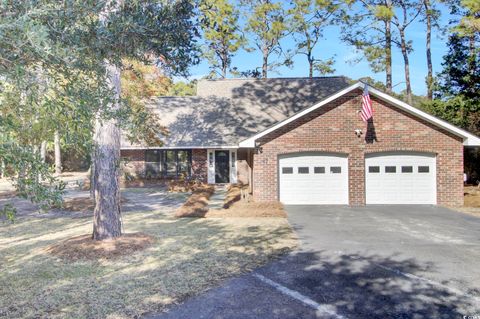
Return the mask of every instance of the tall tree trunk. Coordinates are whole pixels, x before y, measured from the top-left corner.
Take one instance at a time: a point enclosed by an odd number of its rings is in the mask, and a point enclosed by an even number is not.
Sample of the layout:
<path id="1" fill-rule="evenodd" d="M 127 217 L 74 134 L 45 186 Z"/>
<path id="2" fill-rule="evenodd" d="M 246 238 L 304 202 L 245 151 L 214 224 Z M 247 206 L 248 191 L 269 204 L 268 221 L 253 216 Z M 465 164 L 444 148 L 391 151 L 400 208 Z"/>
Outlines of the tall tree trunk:
<path id="1" fill-rule="evenodd" d="M 389 93 L 393 92 L 392 91 L 392 41 L 391 28 L 391 24 L 390 20 L 386 21 L 385 22 L 385 61 L 386 81 L 385 86 L 386 84 L 386 91 Z"/>
<path id="2" fill-rule="evenodd" d="M 265 44 L 262 49 L 263 58 L 262 69 L 262 78 L 267 78 L 268 76 L 268 49 Z"/>
<path id="3" fill-rule="evenodd" d="M 401 51 L 403 56 L 404 62 L 405 77 L 406 87 L 406 91 L 407 103 L 411 105 L 412 105 L 412 99 L 411 84 L 410 80 L 409 63 L 409 59 L 408 54 L 407 45 L 405 37 L 405 33 L 403 29 L 399 29 L 401 44 Z"/>
<path id="4" fill-rule="evenodd" d="M 314 59 L 312 57 L 311 52 L 308 52 L 307 57 L 309 65 L 309 78 L 312 78 L 313 77 L 313 73 Z"/>
<path id="5" fill-rule="evenodd" d="M 433 69 L 432 65 L 431 46 L 431 30 L 432 26 L 431 23 L 430 0 L 424 0 L 424 4 L 426 12 L 426 46 L 427 68 L 427 77 L 426 81 L 427 87 L 427 98 L 431 100 L 433 99 Z"/>
<path id="6" fill-rule="evenodd" d="M 46 141 L 42 141 L 40 148 L 40 155 L 42 162 L 45 162 L 46 160 L 46 146 L 47 142 Z"/>
<path id="7" fill-rule="evenodd" d="M 59 132 L 57 131 L 55 131 L 54 136 L 54 147 L 55 167 L 55 172 L 57 175 L 61 174 L 62 170 L 61 152 L 60 143 L 60 139 Z"/>
<path id="8" fill-rule="evenodd" d="M 119 168 L 120 156 L 120 130 L 116 119 L 103 119 L 97 117 L 95 125 L 94 142 L 95 146 L 95 154 L 93 170 L 94 178 L 94 183 L 92 186 L 94 189 L 95 202 L 93 232 L 93 239 L 97 240 L 101 240 L 119 237 L 122 233 L 122 229 L 120 199 Z M 114 101 L 111 105 L 110 111 L 115 111 L 119 109 L 119 101 L 121 89 L 120 78 L 120 68 L 114 65 L 107 63 L 106 67 L 109 87 L 115 92 Z"/>
<path id="9" fill-rule="evenodd" d="M 224 80 L 227 76 L 228 60 L 228 54 L 227 52 L 223 52 L 222 57 L 222 77 Z"/>
<path id="10" fill-rule="evenodd" d="M 96 181 L 95 180 L 95 147 L 94 147 L 91 153 L 91 162 L 89 171 L 90 187 L 90 199 L 91 199 L 94 204 L 95 202 L 95 186 L 94 186 Z"/>
<path id="11" fill-rule="evenodd" d="M 2 160 L 0 163 L 0 178 L 5 178 L 6 174 L 5 176 L 5 171 L 6 167 L 5 162 Z"/>

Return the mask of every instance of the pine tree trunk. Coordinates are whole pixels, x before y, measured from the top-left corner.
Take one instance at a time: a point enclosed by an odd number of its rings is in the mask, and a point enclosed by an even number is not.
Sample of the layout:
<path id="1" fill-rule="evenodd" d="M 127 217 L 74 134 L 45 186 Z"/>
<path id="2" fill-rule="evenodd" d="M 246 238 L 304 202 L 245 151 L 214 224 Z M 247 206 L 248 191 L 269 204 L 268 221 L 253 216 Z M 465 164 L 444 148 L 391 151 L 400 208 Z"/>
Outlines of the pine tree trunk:
<path id="1" fill-rule="evenodd" d="M 385 32 L 385 60 L 386 82 L 386 91 L 389 93 L 393 92 L 392 91 L 392 41 L 391 28 L 391 24 L 390 20 L 389 20 L 385 22 L 386 31 Z"/>
<path id="2" fill-rule="evenodd" d="M 5 162 L 2 160 L 0 163 L 0 179 L 3 178 L 5 178 L 6 174 L 5 176 L 5 171 L 6 167 Z"/>
<path id="3" fill-rule="evenodd" d="M 411 105 L 412 105 L 412 99 L 411 84 L 410 80 L 409 63 L 409 59 L 408 55 L 406 39 L 405 38 L 405 34 L 403 29 L 399 29 L 400 34 L 401 46 L 401 50 L 404 60 L 405 79 L 406 85 L 406 93 L 407 103 Z"/>
<path id="4" fill-rule="evenodd" d="M 90 187 L 90 198 L 95 204 L 95 163 L 95 149 L 94 147 L 91 153 L 91 162 L 89 171 Z"/>
<path id="5" fill-rule="evenodd" d="M 311 56 L 311 53 L 309 53 L 307 57 L 308 57 L 309 67 L 309 78 L 312 78 L 313 76 L 313 66 L 314 62 Z"/>
<path id="6" fill-rule="evenodd" d="M 265 45 L 262 50 L 263 55 L 262 72 L 262 78 L 267 78 L 268 76 L 268 49 Z"/>
<path id="7" fill-rule="evenodd" d="M 93 231 L 93 240 L 101 240 L 115 238 L 121 236 L 122 232 L 121 221 L 120 196 L 119 171 L 120 151 L 120 130 L 116 119 L 101 119 L 97 117 L 94 136 L 95 151 L 93 171 L 94 179 L 93 187 L 95 200 Z M 114 101 L 111 105 L 110 111 L 118 110 L 121 86 L 120 83 L 120 68 L 111 64 L 107 64 L 106 68 L 109 81 L 109 85 L 115 93 Z"/>
<path id="8" fill-rule="evenodd" d="M 427 68 L 427 77 L 426 81 L 427 87 L 427 98 L 431 100 L 433 99 L 433 69 L 432 65 L 431 46 L 431 21 L 430 4 L 430 0 L 424 0 L 424 2 L 426 13 L 426 46 Z"/>
<path id="9" fill-rule="evenodd" d="M 46 158 L 46 143 L 47 143 L 46 141 L 42 141 L 40 148 L 40 154 L 42 162 L 45 162 Z"/>
<path id="10" fill-rule="evenodd" d="M 54 147 L 55 167 L 55 173 L 58 175 L 60 175 L 62 171 L 61 151 L 60 144 L 60 139 L 59 132 L 57 131 L 55 131 L 54 136 Z"/>

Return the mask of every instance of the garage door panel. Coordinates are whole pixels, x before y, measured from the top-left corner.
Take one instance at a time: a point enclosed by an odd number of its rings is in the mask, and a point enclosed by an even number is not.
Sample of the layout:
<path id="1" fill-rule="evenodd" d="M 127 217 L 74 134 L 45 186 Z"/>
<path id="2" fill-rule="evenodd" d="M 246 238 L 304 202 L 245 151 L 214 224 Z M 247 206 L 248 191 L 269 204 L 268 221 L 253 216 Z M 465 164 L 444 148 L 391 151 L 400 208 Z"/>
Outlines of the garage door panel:
<path id="1" fill-rule="evenodd" d="M 346 156 L 340 156 L 321 153 L 300 153 L 291 155 L 283 156 L 279 158 L 279 189 L 280 201 L 286 204 L 348 204 L 348 160 Z"/>
<path id="2" fill-rule="evenodd" d="M 416 153 L 400 153 L 392 153 L 378 154 L 366 157 L 365 163 L 366 167 L 366 204 L 436 204 L 436 158 L 434 154 Z M 378 167 L 379 169 L 371 169 L 371 167 Z"/>

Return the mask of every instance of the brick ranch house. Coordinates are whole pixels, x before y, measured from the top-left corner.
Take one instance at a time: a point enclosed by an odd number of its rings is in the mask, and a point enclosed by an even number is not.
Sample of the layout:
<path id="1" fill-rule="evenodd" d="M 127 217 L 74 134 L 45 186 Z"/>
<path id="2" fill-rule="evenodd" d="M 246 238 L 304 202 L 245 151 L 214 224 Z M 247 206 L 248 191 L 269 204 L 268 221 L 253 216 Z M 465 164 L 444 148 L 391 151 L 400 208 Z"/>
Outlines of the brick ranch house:
<path id="1" fill-rule="evenodd" d="M 463 204 L 463 146 L 480 146 L 480 138 L 428 114 L 376 89 L 368 87 L 375 114 L 372 121 L 364 124 L 359 115 L 364 83 L 351 84 L 345 77 L 322 77 L 315 78 L 199 80 L 196 97 L 160 97 L 150 101 L 150 106 L 160 114 L 162 122 L 170 132 L 161 148 L 149 148 L 122 140 L 121 156 L 125 160 L 124 171 L 135 176 L 174 178 L 182 175 L 208 183 L 248 183 L 254 198 L 259 201 L 279 200 L 286 204 L 433 204 L 457 206 Z"/>

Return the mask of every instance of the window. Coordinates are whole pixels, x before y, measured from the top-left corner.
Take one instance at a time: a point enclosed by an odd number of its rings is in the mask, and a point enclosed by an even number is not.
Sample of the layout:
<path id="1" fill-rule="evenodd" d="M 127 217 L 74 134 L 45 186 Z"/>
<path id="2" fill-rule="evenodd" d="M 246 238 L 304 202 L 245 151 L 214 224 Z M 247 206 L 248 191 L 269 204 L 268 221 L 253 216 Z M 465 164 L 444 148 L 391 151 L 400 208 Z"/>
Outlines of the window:
<path id="1" fill-rule="evenodd" d="M 308 174 L 309 172 L 309 167 L 298 167 L 298 173 L 301 174 Z"/>
<path id="2" fill-rule="evenodd" d="M 369 166 L 368 171 L 370 173 L 380 173 L 380 167 L 378 166 Z"/>
<path id="3" fill-rule="evenodd" d="M 191 159 L 190 157 L 191 155 L 189 151 L 178 151 L 177 154 L 177 175 L 180 176 L 186 177 L 190 175 L 191 165 Z"/>
<path id="4" fill-rule="evenodd" d="M 314 173 L 317 174 L 324 174 L 325 172 L 325 167 L 314 167 Z"/>
<path id="5" fill-rule="evenodd" d="M 191 150 L 145 150 L 145 173 L 147 177 L 173 177 L 177 178 L 180 176 L 188 177 L 191 173 L 191 165 L 192 161 L 191 156 Z"/>
<path id="6" fill-rule="evenodd" d="M 402 166 L 401 168 L 401 172 L 404 173 L 412 173 L 413 171 L 413 167 L 411 166 Z"/>
<path id="7" fill-rule="evenodd" d="M 161 154 L 162 154 L 161 150 L 146 150 L 145 153 L 145 172 L 146 178 L 151 178 L 160 177 L 162 172 L 161 167 Z"/>
<path id="8" fill-rule="evenodd" d="M 330 167 L 330 173 L 336 174 L 341 173 L 341 167 L 333 166 L 335 167 Z"/>
<path id="9" fill-rule="evenodd" d="M 235 167 L 236 159 L 236 154 L 233 150 L 231 153 L 231 167 L 233 168 Z"/>
<path id="10" fill-rule="evenodd" d="M 419 166 L 418 169 L 418 173 L 429 173 L 429 166 Z"/>
<path id="11" fill-rule="evenodd" d="M 396 166 L 385 166 L 385 173 L 396 173 Z"/>
<path id="12" fill-rule="evenodd" d="M 169 150 L 165 152 L 164 167 L 165 175 L 170 177 L 172 176 L 176 176 L 177 172 L 177 166 L 176 151 L 173 151 Z"/>
<path id="13" fill-rule="evenodd" d="M 293 174 L 293 168 L 291 167 L 282 167 L 282 174 Z"/>
<path id="14" fill-rule="evenodd" d="M 146 150 L 145 153 L 145 162 L 152 163 L 156 162 L 160 162 L 160 160 L 161 150 Z"/>

